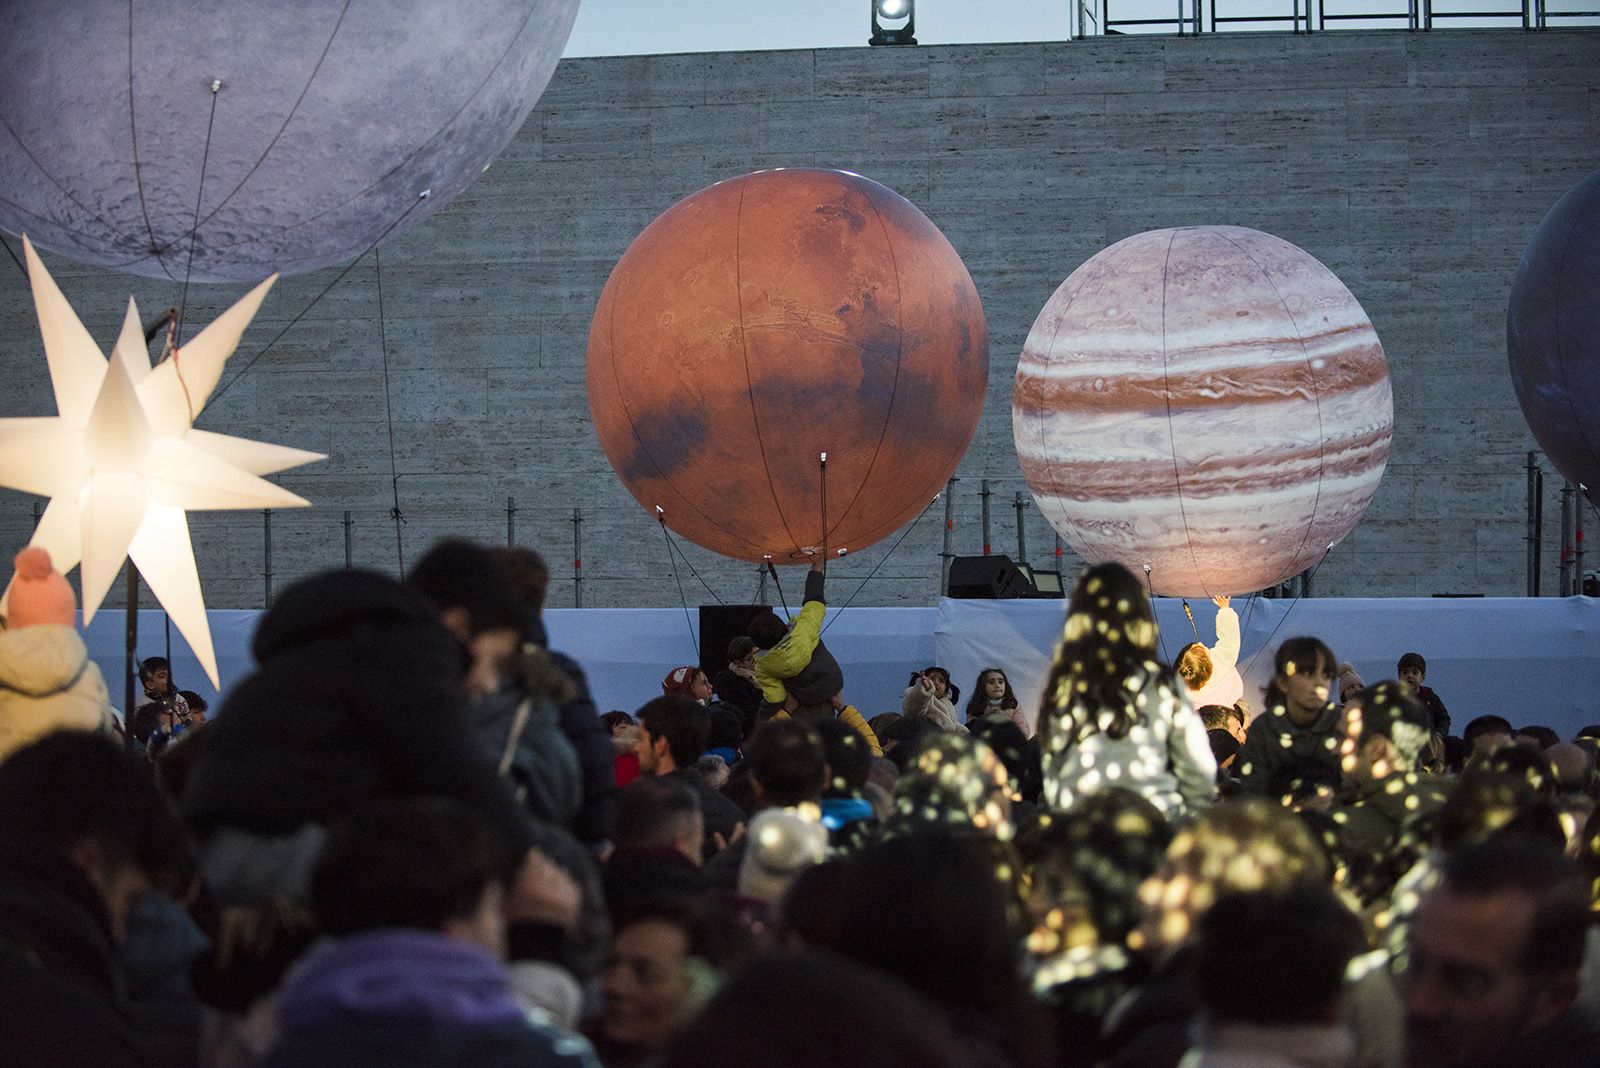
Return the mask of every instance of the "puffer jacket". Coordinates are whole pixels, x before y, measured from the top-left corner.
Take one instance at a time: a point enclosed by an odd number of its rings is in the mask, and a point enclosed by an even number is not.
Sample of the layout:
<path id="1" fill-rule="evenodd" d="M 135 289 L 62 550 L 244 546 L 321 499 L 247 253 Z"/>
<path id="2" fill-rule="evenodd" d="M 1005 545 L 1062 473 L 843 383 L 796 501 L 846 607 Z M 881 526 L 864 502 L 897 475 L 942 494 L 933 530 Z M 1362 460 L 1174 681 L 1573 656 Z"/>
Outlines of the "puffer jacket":
<path id="1" fill-rule="evenodd" d="M 190 774 L 183 801 L 191 827 L 203 839 L 224 828 L 264 837 L 290 836 L 309 824 L 326 825 L 357 806 L 383 796 L 427 794 L 451 797 L 489 816 L 519 852 L 533 845 L 533 823 L 501 779 L 472 729 L 458 649 L 433 608 L 421 595 L 378 573 L 355 570 L 314 575 L 285 589 L 259 623 L 251 648 L 260 667 L 231 690 L 217 718 L 205 727 L 206 741 Z"/>
<path id="2" fill-rule="evenodd" d="M 41 624 L 0 632 L 0 759 L 39 737 L 57 729 L 114 730 L 114 715 L 110 706 L 106 685 L 98 666 L 90 659 L 82 638 L 75 628 L 62 624 Z"/>

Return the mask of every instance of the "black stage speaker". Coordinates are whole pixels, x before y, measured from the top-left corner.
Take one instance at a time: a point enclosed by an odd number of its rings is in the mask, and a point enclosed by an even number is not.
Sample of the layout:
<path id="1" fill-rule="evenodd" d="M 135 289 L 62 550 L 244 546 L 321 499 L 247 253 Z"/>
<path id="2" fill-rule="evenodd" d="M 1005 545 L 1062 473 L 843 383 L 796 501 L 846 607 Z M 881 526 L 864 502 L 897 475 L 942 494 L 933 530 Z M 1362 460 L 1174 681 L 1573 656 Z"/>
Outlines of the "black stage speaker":
<path id="1" fill-rule="evenodd" d="M 699 610 L 700 652 L 700 665 L 711 679 L 728 665 L 727 650 L 730 641 L 735 637 L 747 634 L 750 621 L 758 614 L 773 610 L 767 605 L 700 605 Z"/>
<path id="2" fill-rule="evenodd" d="M 1017 598 L 1030 596 L 1033 591 L 1028 579 L 1015 565 L 1009 557 L 1002 555 L 955 557 L 951 562 L 947 595 L 952 598 L 985 599 Z"/>

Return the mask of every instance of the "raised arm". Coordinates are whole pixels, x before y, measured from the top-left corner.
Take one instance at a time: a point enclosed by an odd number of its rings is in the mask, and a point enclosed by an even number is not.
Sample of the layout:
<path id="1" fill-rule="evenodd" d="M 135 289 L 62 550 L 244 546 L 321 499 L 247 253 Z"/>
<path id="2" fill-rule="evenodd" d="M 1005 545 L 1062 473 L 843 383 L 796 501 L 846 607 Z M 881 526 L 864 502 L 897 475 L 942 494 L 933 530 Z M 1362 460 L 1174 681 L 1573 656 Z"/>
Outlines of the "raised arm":
<path id="1" fill-rule="evenodd" d="M 1216 644 L 1209 650 L 1212 661 L 1214 678 L 1236 666 L 1241 648 L 1240 622 L 1237 612 L 1232 609 L 1225 597 L 1214 598 L 1218 605 L 1215 623 L 1217 638 Z"/>

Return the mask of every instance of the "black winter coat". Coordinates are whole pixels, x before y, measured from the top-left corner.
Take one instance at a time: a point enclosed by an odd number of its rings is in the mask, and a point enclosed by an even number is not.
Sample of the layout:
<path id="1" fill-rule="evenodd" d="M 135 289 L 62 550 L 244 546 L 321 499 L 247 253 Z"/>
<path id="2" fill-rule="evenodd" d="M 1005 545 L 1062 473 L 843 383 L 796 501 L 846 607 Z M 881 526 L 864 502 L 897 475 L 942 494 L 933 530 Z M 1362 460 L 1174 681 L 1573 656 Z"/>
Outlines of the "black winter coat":
<path id="1" fill-rule="evenodd" d="M 85 877 L 68 860 L 9 844 L 0 847 L 0 1005 L 0 1048 L 6 1063 L 27 1064 L 33 1068 L 79 1068 L 86 1065 L 107 1068 L 144 1064 L 124 1005 L 122 984 L 105 907 Z"/>
<path id="2" fill-rule="evenodd" d="M 326 824 L 369 799 L 401 793 L 448 796 L 490 815 L 520 852 L 534 843 L 530 821 L 485 754 L 471 726 L 459 651 L 428 600 L 379 573 L 354 570 L 321 574 L 286 588 L 259 623 L 251 648 L 260 668 L 231 691 L 207 733 L 184 794 L 184 810 L 199 836 L 224 826 L 266 836 L 287 834 L 308 823 Z"/>

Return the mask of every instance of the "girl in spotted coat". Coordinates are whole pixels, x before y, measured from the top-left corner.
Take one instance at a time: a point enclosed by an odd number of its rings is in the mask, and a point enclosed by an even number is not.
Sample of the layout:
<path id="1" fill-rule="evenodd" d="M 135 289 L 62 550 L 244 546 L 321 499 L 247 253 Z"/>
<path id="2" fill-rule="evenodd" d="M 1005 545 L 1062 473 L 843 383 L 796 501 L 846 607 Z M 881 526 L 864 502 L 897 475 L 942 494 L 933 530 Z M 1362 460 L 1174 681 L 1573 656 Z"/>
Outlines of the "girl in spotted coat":
<path id="1" fill-rule="evenodd" d="M 1120 564 L 1106 562 L 1083 572 L 1074 589 L 1061 641 L 1044 691 L 1038 724 L 1043 756 L 1045 804 L 1065 810 L 1084 797 L 1111 786 L 1130 790 L 1146 798 L 1170 820 L 1189 820 L 1203 813 L 1213 798 L 1216 767 L 1201 718 L 1191 708 L 1181 680 L 1157 658 L 1157 630 L 1150 604 L 1137 578 Z"/>

